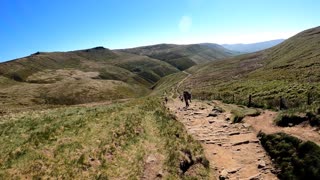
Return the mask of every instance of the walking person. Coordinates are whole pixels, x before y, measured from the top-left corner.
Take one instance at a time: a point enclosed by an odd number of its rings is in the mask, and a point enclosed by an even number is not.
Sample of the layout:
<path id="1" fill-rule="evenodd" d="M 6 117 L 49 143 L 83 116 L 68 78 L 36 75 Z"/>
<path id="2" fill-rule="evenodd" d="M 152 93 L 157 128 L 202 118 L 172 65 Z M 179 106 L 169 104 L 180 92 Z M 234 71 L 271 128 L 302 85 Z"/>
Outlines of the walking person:
<path id="1" fill-rule="evenodd" d="M 167 96 L 166 98 L 165 96 L 165 104 L 167 104 L 168 100 Z"/>
<path id="2" fill-rule="evenodd" d="M 189 100 L 191 103 L 191 95 L 188 91 L 184 91 L 183 93 L 183 97 L 186 104 L 186 108 L 185 106 L 186 110 L 189 106 Z"/>

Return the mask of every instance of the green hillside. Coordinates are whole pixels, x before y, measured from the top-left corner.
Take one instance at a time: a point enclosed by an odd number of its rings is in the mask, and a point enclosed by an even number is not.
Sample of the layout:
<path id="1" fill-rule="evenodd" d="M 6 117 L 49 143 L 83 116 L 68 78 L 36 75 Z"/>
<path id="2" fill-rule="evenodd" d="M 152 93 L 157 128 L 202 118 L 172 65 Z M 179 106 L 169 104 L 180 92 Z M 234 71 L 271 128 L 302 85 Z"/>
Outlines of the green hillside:
<path id="1" fill-rule="evenodd" d="M 109 100 L 132 98 L 143 96 L 149 94 L 151 86 L 163 77 L 173 73 L 179 72 L 179 70 L 167 63 L 162 61 L 144 56 L 114 51 L 101 47 L 96 48 L 76 51 L 45 53 L 39 52 L 23 58 L 14 60 L 0 64 L 0 93 L 1 97 L 0 102 L 1 111 L 6 112 L 13 109 L 30 108 L 35 105 L 67 105 Z"/>
<path id="2" fill-rule="evenodd" d="M 65 52 L 43 53 L 39 52 L 27 57 L 3 63 L 0 64 L 0 75 L 19 81 L 25 81 L 27 77 L 37 72 L 49 69 L 56 70 L 54 69 L 69 68 L 78 69 L 84 71 L 93 71 L 104 72 L 104 66 L 112 65 L 119 67 L 134 73 L 138 72 L 138 76 L 150 82 L 150 74 L 156 77 L 151 77 L 151 79 L 158 80 L 163 76 L 179 71 L 170 65 L 159 60 L 154 59 L 137 55 L 118 52 L 114 52 L 108 49 L 101 47 L 96 48 L 77 51 Z M 145 74 L 149 76 L 144 76 Z"/>
<path id="3" fill-rule="evenodd" d="M 302 32 L 280 44 L 267 50 L 255 53 L 238 56 L 231 58 L 213 62 L 205 66 L 198 66 L 192 67 L 189 71 L 193 74 L 191 78 L 184 83 L 183 88 L 188 88 L 192 89 L 194 95 L 200 98 L 219 99 L 229 102 L 233 102 L 241 104 L 248 104 L 248 96 L 252 94 L 252 105 L 260 107 L 273 108 L 279 108 L 280 95 L 281 96 L 287 108 L 305 108 L 308 102 L 308 96 L 310 106 L 317 106 L 320 102 L 320 27 L 316 27 Z"/>
<path id="4" fill-rule="evenodd" d="M 57 179 L 140 179 L 145 176 L 151 179 L 162 177 L 166 179 L 208 179 L 209 165 L 204 155 L 200 144 L 189 136 L 179 122 L 172 118 L 157 98 L 142 98 L 123 103 L 115 103 L 111 105 L 99 105 L 92 107 L 64 107 L 40 111 L 34 111 L 11 114 L 7 116 L 2 116 L 0 120 L 0 179 Z M 181 168 L 181 163 L 188 164 L 189 160 L 193 162 L 188 168 Z M 150 162 L 149 158 L 156 159 Z"/>
<path id="5" fill-rule="evenodd" d="M 152 58 L 159 59 L 168 63 L 172 65 L 181 70 L 185 70 L 194 65 L 199 64 L 210 62 L 216 60 L 232 56 L 236 53 L 222 47 L 222 46 L 215 44 L 199 44 L 185 45 L 163 44 L 159 44 L 157 45 L 147 46 L 121 50 L 122 51 L 140 55 L 144 55 Z"/>

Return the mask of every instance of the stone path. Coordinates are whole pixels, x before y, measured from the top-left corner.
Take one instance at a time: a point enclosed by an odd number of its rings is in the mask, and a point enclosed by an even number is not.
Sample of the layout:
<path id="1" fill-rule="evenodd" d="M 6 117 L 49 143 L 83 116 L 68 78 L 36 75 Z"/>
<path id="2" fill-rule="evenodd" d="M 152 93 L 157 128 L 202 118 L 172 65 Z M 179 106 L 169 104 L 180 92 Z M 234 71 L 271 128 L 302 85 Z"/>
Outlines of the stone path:
<path id="1" fill-rule="evenodd" d="M 277 179 L 270 159 L 260 144 L 256 136 L 256 132 L 252 131 L 250 125 L 245 123 L 231 124 L 228 120 L 231 116 L 230 112 L 219 112 L 219 109 L 212 110 L 215 106 L 219 106 L 220 102 L 216 101 L 209 103 L 198 101 L 192 102 L 190 106 L 186 111 L 183 107 L 184 103 L 177 99 L 170 100 L 167 106 L 177 117 L 179 121 L 183 123 L 189 134 L 201 142 L 204 148 L 206 156 L 210 162 L 210 166 L 214 172 L 214 178 L 219 179 L 266 179 L 268 180 Z"/>

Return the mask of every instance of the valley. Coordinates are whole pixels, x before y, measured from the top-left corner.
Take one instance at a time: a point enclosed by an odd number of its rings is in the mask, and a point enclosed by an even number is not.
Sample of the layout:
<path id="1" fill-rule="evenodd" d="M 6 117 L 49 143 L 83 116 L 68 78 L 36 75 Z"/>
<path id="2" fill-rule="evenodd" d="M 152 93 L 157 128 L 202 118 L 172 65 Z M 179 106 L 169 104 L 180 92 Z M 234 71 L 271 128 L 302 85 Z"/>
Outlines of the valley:
<path id="1" fill-rule="evenodd" d="M 39 52 L 24 58 L 6 62 L 0 64 L 0 93 L 2 97 L 0 100 L 1 113 L 6 113 L 6 111 L 25 109 L 33 106 L 46 105 L 69 105 L 100 101 L 133 98 L 144 96 L 150 93 L 150 87 L 162 78 L 168 75 L 179 72 L 182 66 L 186 68 L 203 61 L 210 62 L 222 57 L 228 57 L 232 55 L 231 51 L 229 52 L 221 47 L 209 47 L 198 45 L 187 47 L 176 46 L 179 48 L 163 47 L 162 51 L 172 51 L 167 53 L 172 55 L 176 53 L 184 64 L 179 64 L 180 60 L 172 60 L 176 63 L 167 62 L 171 57 L 166 58 L 154 59 L 153 56 L 138 55 L 117 50 L 111 50 L 101 47 L 77 51 L 46 53 Z M 161 55 L 165 58 L 166 54 Z"/>
<path id="2" fill-rule="evenodd" d="M 320 26 L 302 32 L 273 47 L 256 52 L 245 54 L 227 49 L 220 45 L 207 43 L 186 45 L 162 44 L 125 49 L 111 50 L 103 47 L 65 52 L 38 52 L 26 57 L 6 62 L 0 64 L 0 179 L 173 179 L 316 179 L 320 177 Z M 185 90 L 192 93 L 192 101 L 190 107 L 184 109 L 184 103 L 178 98 Z M 165 97 L 170 100 L 165 104 Z"/>

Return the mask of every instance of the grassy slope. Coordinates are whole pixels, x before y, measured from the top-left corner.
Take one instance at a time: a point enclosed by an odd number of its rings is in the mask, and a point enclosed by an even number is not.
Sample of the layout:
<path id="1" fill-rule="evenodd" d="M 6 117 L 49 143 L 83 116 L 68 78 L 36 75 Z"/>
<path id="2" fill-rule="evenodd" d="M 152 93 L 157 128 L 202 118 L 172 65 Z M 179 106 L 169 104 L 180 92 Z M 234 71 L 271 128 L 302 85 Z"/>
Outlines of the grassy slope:
<path id="1" fill-rule="evenodd" d="M 182 72 L 178 72 L 180 73 L 175 73 L 167 76 L 163 78 L 159 81 L 153 86 L 153 90 L 151 94 L 154 95 L 166 95 L 168 96 L 170 92 L 171 93 L 173 89 L 172 88 L 174 87 L 181 81 L 188 76 L 184 73 Z"/>
<path id="2" fill-rule="evenodd" d="M 278 176 L 281 179 L 320 179 L 320 147 L 316 144 L 310 141 L 304 142 L 296 138 L 286 134 L 282 133 L 267 135 L 261 132 L 259 135 L 261 143 L 270 156 L 274 159 L 276 167 L 281 170 Z"/>
<path id="3" fill-rule="evenodd" d="M 150 81 L 150 77 L 139 72 L 147 72 L 152 74 L 157 77 L 152 77 L 151 79 L 158 80 L 164 76 L 178 71 L 177 69 L 166 63 L 159 60 L 149 58 L 132 54 L 116 52 L 100 47 L 96 48 L 77 51 L 66 52 L 44 53 L 36 54 L 23 58 L 3 63 L 0 64 L 0 75 L 1 75 L 20 81 L 25 81 L 27 77 L 37 72 L 49 69 L 53 70 L 65 68 L 72 68 L 84 71 L 95 71 L 100 72 L 104 70 L 104 66 L 116 66 L 117 69 L 122 68 L 138 75 L 145 80 Z"/>
<path id="4" fill-rule="evenodd" d="M 15 107 L 22 108 L 44 103 L 49 104 L 77 104 L 81 103 L 105 100 L 110 100 L 122 98 L 132 98 L 148 94 L 150 92 L 149 87 L 163 77 L 170 74 L 180 71 L 169 64 L 162 61 L 143 56 L 138 55 L 112 51 L 101 47 L 91 49 L 67 52 L 41 53 L 37 53 L 27 57 L 3 63 L 0 64 L 0 75 L 1 79 L 0 94 L 2 98 L 0 100 L 0 108 L 2 112 Z"/>
<path id="5" fill-rule="evenodd" d="M 100 47 L 84 50 L 65 52 L 43 53 L 39 52 L 27 57 L 7 62 L 0 64 L 0 74 L 1 80 L 0 94 L 3 98 L 0 99 L 0 108 L 4 111 L 8 105 L 11 110 L 15 105 L 18 109 L 23 107 L 46 103 L 53 104 L 76 104 L 104 100 L 109 100 L 123 98 L 130 98 L 148 94 L 150 92 L 149 88 L 162 78 L 170 74 L 179 72 L 179 69 L 185 69 L 198 63 L 206 62 L 231 55 L 231 52 L 216 45 L 186 45 L 182 46 L 174 45 L 155 45 L 157 46 L 144 47 L 147 49 L 141 49 L 141 53 L 131 54 L 131 50 L 123 51 L 114 51 Z M 86 77 L 88 73 L 95 74 L 94 76 Z M 66 101 L 60 101 L 63 97 Z"/>
<path id="6" fill-rule="evenodd" d="M 162 44 L 158 44 L 160 45 L 147 46 L 129 49 L 125 49 L 120 51 L 128 52 L 141 55 L 145 55 L 153 58 L 162 60 L 176 67 L 181 70 L 184 70 L 196 64 L 200 64 L 213 61 L 219 59 L 229 57 L 234 53 L 218 45 L 212 44 L 202 44 L 184 45 Z"/>
<path id="7" fill-rule="evenodd" d="M 113 59 L 109 62 L 113 65 L 129 70 L 129 71 L 137 74 L 141 77 L 146 80 L 151 84 L 156 82 L 162 78 L 163 77 L 170 74 L 178 72 L 179 70 L 167 63 L 159 60 L 150 58 L 145 56 L 141 56 L 133 54 L 121 52 L 116 52 L 123 58 L 119 59 L 120 58 Z"/>
<path id="8" fill-rule="evenodd" d="M 212 98 L 221 99 L 229 102 L 233 102 L 233 93 L 235 96 L 235 102 L 241 104 L 248 104 L 248 95 L 252 94 L 252 98 L 254 105 L 270 108 L 277 108 L 280 95 L 284 98 L 288 107 L 302 107 L 307 102 L 307 95 L 310 91 L 314 105 L 320 102 L 320 68 L 319 64 L 320 52 L 320 27 L 307 30 L 289 39 L 283 43 L 268 50 L 246 55 L 242 55 L 229 59 L 217 61 L 206 65 L 206 66 L 193 67 L 189 70 L 194 74 L 189 80 L 185 82 L 183 88 L 189 87 L 193 89 L 194 96 L 205 98 Z"/>
<path id="9" fill-rule="evenodd" d="M 73 69 L 62 69 L 60 70 L 47 70 L 36 73 L 28 77 L 26 82 L 17 82 L 4 77 L 1 78 L 0 83 L 4 85 L 0 87 L 1 103 L 0 108 L 3 113 L 13 111 L 29 108 L 38 108 L 37 105 L 55 105 L 87 103 L 97 101 L 101 101 L 118 99 L 139 97 L 149 93 L 150 90 L 143 85 L 139 84 L 134 78 L 135 76 L 129 77 L 132 73 L 125 71 L 119 71 L 116 80 L 112 80 L 104 73 L 99 75 L 99 72 L 85 72 Z"/>
<path id="10" fill-rule="evenodd" d="M 39 177 L 69 178 L 87 178 L 91 179 L 110 178 L 138 179 L 142 177 L 147 157 L 151 154 L 159 154 L 164 157 L 160 164 L 165 178 L 174 179 L 180 178 L 185 179 L 206 179 L 208 174 L 208 163 L 204 157 L 201 146 L 187 135 L 181 124 L 174 120 L 156 98 L 137 99 L 126 103 L 107 106 L 87 107 L 67 107 L 49 110 L 28 112 L 8 115 L 1 118 L 0 127 L 0 175 L 1 179 L 21 177 L 34 178 Z M 181 168 L 181 162 L 185 164 L 194 163 L 184 174 Z"/>

